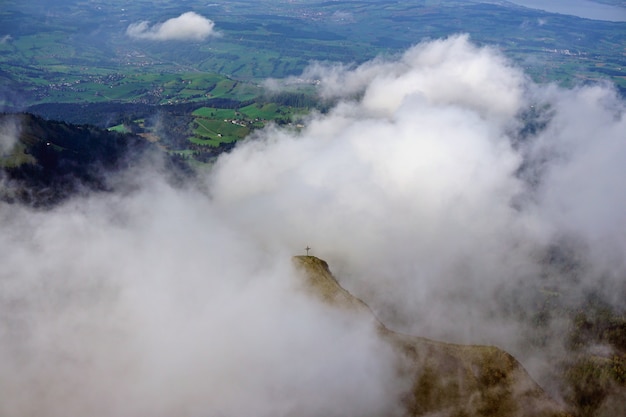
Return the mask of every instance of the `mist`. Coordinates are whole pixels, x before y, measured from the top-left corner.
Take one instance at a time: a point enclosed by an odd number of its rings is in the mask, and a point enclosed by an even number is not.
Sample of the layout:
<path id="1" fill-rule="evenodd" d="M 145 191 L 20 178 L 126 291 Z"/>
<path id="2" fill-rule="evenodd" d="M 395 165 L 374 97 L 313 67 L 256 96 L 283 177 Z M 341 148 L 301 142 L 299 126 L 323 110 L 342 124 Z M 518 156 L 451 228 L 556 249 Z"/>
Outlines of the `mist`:
<path id="1" fill-rule="evenodd" d="M 6 154 L 12 151 L 16 143 L 19 132 L 19 128 L 18 124 L 13 119 L 8 118 L 0 124 L 0 157 L 2 157 Z"/>
<path id="2" fill-rule="evenodd" d="M 301 77 L 319 80 L 320 94 L 338 102 L 327 114 L 312 113 L 301 131 L 271 127 L 258 131 L 224 155 L 196 183 L 174 187 L 151 165 L 118 175 L 118 192 L 77 197 L 48 211 L 0 203 L 0 251 L 0 373 L 13 376 L 0 381 L 0 414 L 8 416 L 34 415 L 155 416 L 186 415 L 378 415 L 393 410 L 404 384 L 394 373 L 392 351 L 377 338 L 374 323 L 319 303 L 304 292 L 290 259 L 309 245 L 313 254 L 327 260 L 339 282 L 370 305 L 379 319 L 395 330 L 452 342 L 496 345 L 514 353 L 540 382 L 549 356 L 524 348 L 524 326 L 508 313 L 513 301 L 520 310 L 531 309 L 534 294 L 549 284 L 574 304 L 592 289 L 619 309 L 624 298 L 625 202 L 619 175 L 626 160 L 624 101 L 608 83 L 566 89 L 553 85 L 537 85 L 493 48 L 477 47 L 464 35 L 419 44 L 397 57 L 377 59 L 359 66 L 312 65 Z M 571 249 L 569 261 L 577 261 L 576 280 L 546 264 L 546 254 L 557 245 Z M 559 351 L 556 334 L 547 351 Z M 564 325 L 556 320 L 550 327 L 555 333 Z"/>
<path id="3" fill-rule="evenodd" d="M 45 415 L 143 416 L 200 415 L 268 415 L 302 413 L 314 415 L 378 415 L 396 402 L 389 389 L 394 386 L 390 350 L 377 339 L 373 325 L 320 304 L 306 294 L 300 286 L 287 251 L 265 251 L 242 230 L 224 223 L 222 216 L 205 197 L 173 189 L 157 182 L 128 197 L 96 197 L 75 201 L 43 214 L 5 205 L 2 209 L 2 318 L 1 373 L 12 377 L 2 379 L 2 416 Z"/>

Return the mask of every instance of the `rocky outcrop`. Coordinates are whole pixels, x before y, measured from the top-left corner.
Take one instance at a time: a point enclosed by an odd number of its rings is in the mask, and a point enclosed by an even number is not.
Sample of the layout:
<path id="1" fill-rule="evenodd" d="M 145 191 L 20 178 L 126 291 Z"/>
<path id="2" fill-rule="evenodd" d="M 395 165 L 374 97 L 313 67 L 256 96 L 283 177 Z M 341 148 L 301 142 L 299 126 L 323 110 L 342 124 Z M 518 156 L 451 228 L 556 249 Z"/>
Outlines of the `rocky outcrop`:
<path id="1" fill-rule="evenodd" d="M 411 416 L 444 416 L 457 417 L 490 416 L 515 417 L 568 416 L 561 406 L 551 399 L 531 377 L 514 357 L 497 347 L 450 344 L 398 333 L 389 329 L 381 322 L 376 320 L 380 337 L 392 346 L 397 355 L 397 370 L 399 378 L 410 378 L 410 390 L 399 394 L 407 414 Z M 296 256 L 294 262 L 302 274 L 308 293 L 338 308 L 353 310 L 371 319 L 373 313 L 367 304 L 341 287 L 330 271 L 326 262 L 313 256 Z"/>

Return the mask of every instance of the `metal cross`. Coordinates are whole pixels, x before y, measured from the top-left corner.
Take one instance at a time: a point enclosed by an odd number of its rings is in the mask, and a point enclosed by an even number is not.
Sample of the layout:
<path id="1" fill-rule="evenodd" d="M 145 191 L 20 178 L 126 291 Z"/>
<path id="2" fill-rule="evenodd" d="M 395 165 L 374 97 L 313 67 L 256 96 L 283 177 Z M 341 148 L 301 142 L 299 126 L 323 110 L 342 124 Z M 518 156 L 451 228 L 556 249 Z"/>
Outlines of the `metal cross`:
<path id="1" fill-rule="evenodd" d="M 307 255 L 308 257 L 309 255 L 309 250 L 311 249 L 307 244 L 307 247 L 305 248 Z"/>

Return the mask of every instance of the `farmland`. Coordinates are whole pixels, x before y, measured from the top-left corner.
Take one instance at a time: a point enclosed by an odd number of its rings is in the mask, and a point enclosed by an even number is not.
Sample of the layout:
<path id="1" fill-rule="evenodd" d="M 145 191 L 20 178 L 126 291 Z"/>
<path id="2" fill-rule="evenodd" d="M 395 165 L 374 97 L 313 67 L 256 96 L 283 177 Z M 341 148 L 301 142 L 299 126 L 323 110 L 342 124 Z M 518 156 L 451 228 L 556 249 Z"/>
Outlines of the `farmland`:
<path id="1" fill-rule="evenodd" d="M 7 0 L 0 16 L 0 25 L 7 34 L 1 33 L 0 51 L 1 77 L 6 81 L 7 89 L 19 89 L 19 97 L 3 97 L 7 104 L 34 104 L 43 102 L 142 101 L 157 104 L 185 101 L 198 101 L 208 95 L 222 97 L 239 88 L 238 94 L 246 95 L 237 81 L 257 82 L 268 77 L 280 78 L 300 73 L 311 61 L 363 62 L 381 54 L 394 54 L 425 39 L 443 37 L 460 32 L 468 32 L 475 42 L 499 48 L 539 80 L 572 83 L 582 80 L 608 78 L 626 88 L 625 23 L 600 22 L 516 7 L 472 2 L 387 1 L 281 2 L 230 1 L 226 4 L 203 5 L 192 1 L 179 2 L 167 1 L 150 20 L 156 23 L 191 9 L 213 20 L 220 35 L 203 41 L 185 42 L 158 42 L 129 39 L 124 32 L 129 23 L 143 20 L 146 2 L 62 1 L 52 5 L 42 0 L 27 3 Z M 251 87 L 247 92 L 249 99 L 257 92 Z M 231 81 L 220 80 L 219 76 L 227 76 Z M 26 20 L 17 25 L 18 17 Z"/>
<path id="2" fill-rule="evenodd" d="M 153 14 L 145 15 L 151 3 L 146 0 L 131 2 L 95 0 L 49 2 L 42 0 L 27 2 L 5 0 L 0 14 L 0 106 L 5 110 L 28 110 L 51 118 L 143 133 L 164 140 L 164 145 L 173 152 L 212 152 L 224 144 L 230 144 L 270 122 L 291 123 L 294 117 L 317 105 L 313 89 L 299 91 L 297 100 L 267 96 L 260 84 L 267 77 L 280 78 L 298 74 L 313 61 L 360 63 L 379 55 L 394 55 L 423 40 L 442 37 L 461 32 L 468 33 L 474 42 L 497 48 L 539 82 L 555 82 L 570 86 L 605 79 L 614 83 L 623 93 L 626 88 L 626 23 L 602 22 L 527 9 L 510 4 L 491 4 L 474 1 L 309 1 L 291 2 L 262 0 L 257 2 L 238 0 L 221 3 L 165 0 Z M 152 23 L 161 22 L 191 10 L 214 21 L 217 35 L 204 40 L 163 42 L 129 38 L 125 31 L 131 23 L 147 20 Z M 150 120 L 167 118 L 166 133 Z"/>

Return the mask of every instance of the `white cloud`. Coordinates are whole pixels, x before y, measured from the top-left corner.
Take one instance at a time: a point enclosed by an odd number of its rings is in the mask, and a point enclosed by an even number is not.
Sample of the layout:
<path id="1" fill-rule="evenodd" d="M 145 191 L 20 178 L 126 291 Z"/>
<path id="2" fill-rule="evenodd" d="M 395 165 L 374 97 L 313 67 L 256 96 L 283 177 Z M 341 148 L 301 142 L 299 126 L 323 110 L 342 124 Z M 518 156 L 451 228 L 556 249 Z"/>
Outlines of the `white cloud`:
<path id="1" fill-rule="evenodd" d="M 307 68 L 301 76 L 289 78 L 282 83 L 293 83 L 299 80 L 317 80 L 320 85 L 320 96 L 327 98 L 337 98 L 354 96 L 365 93 L 362 103 L 367 110 L 375 111 L 394 112 L 407 96 L 420 96 L 432 104 L 468 106 L 473 110 L 479 110 L 483 113 L 488 112 L 492 115 L 500 114 L 505 118 L 510 118 L 519 108 L 525 77 L 521 70 L 510 65 L 504 58 L 489 48 L 480 48 L 470 43 L 468 35 L 460 35 L 446 39 L 423 43 L 413 47 L 396 59 L 389 60 L 375 59 L 358 66 L 338 64 L 316 63 Z M 275 80 L 270 80 L 267 84 L 270 88 L 276 89 L 282 84 Z"/>
<path id="2" fill-rule="evenodd" d="M 2 204 L 0 222 L 8 227 L 0 237 L 0 258 L 5 266 L 0 274 L 0 336 L 0 372 L 14 377 L 0 381 L 0 412 L 7 417 L 33 414 L 50 416 L 79 415 L 105 416 L 233 415 L 379 415 L 394 404 L 389 389 L 395 385 L 391 352 L 378 340 L 374 324 L 321 304 L 300 291 L 288 250 L 266 250 L 235 224 L 227 221 L 207 196 L 173 189 L 157 181 L 128 196 L 101 196 L 78 200 L 44 213 Z"/>
<path id="3" fill-rule="evenodd" d="M 539 134 L 532 149 L 533 157 L 538 160 L 548 155 L 552 156 L 551 164 L 546 168 L 540 192 L 542 214 L 553 225 L 566 232 L 582 236 L 591 243 L 589 249 L 593 252 L 594 258 L 607 257 L 617 260 L 620 274 L 625 266 L 622 259 L 626 249 L 626 195 L 622 192 L 621 175 L 622 165 L 626 160 L 626 140 L 624 136 L 626 129 L 626 106 L 615 90 L 605 84 L 568 90 L 552 88 L 543 90 L 538 94 L 544 102 L 556 103 L 552 108 L 552 119 L 546 130 Z"/>
<path id="4" fill-rule="evenodd" d="M 624 254 L 626 250 L 626 200 L 619 184 L 626 157 L 624 102 L 609 84 L 568 89 L 535 84 L 493 49 L 475 47 L 463 35 L 418 45 L 397 58 L 375 60 L 356 67 L 314 65 L 299 78 L 318 80 L 323 94 L 340 100 L 328 114 L 314 117 L 298 136 L 268 131 L 262 141 L 251 141 L 219 160 L 212 178 L 213 193 L 229 210 L 256 207 L 238 216 L 251 233 L 276 235 L 295 246 L 304 239 L 339 270 L 344 283 L 373 304 L 381 318 L 399 330 L 462 343 L 493 343 L 506 348 L 543 371 L 551 367 L 520 348 L 525 334 L 504 312 L 513 305 L 530 310 L 545 285 L 560 284 L 562 302 L 572 302 L 591 288 L 619 308 L 626 294 Z M 553 243 L 575 246 L 576 284 L 569 275 L 545 268 L 546 251 Z M 526 137 L 519 132 L 531 113 L 538 113 L 535 123 L 546 122 L 546 128 Z M 555 351 L 562 352 L 559 338 L 554 336 Z M 278 224 L 264 220 L 273 217 L 280 219 Z"/>
<path id="5" fill-rule="evenodd" d="M 186 12 L 175 18 L 172 18 L 161 23 L 150 26 L 149 21 L 143 21 L 129 25 L 126 32 L 129 37 L 139 39 L 143 39 L 160 41 L 179 40 L 191 40 L 200 41 L 212 36 L 219 36 L 219 33 L 214 30 L 214 22 L 194 12 Z"/>
<path id="6" fill-rule="evenodd" d="M 419 45 L 395 60 L 376 60 L 352 69 L 315 67 L 304 77 L 318 77 L 323 93 L 348 97 L 327 114 L 311 119 L 300 136 L 268 131 L 265 140 L 251 141 L 218 161 L 211 182 L 216 201 L 235 213 L 241 208 L 256 207 L 240 217 L 250 232 L 275 235 L 293 245 L 304 238 L 336 267 L 344 266 L 345 278 L 375 304 L 386 320 L 392 318 L 412 332 L 431 325 L 441 337 L 447 330 L 463 341 L 469 326 L 462 327 L 459 317 L 447 323 L 431 320 L 430 315 L 463 316 L 474 303 L 434 308 L 430 302 L 434 293 L 467 292 L 467 297 L 492 295 L 474 293 L 473 288 L 492 289 L 517 263 L 532 270 L 528 251 L 544 239 L 538 219 L 514 209 L 513 202 L 525 189 L 525 184 L 515 175 L 524 157 L 513 147 L 510 131 L 517 126 L 516 115 L 528 104 L 525 99 L 526 78 L 493 50 L 476 48 L 464 36 Z M 278 225 L 262 219 L 279 218 Z"/>

